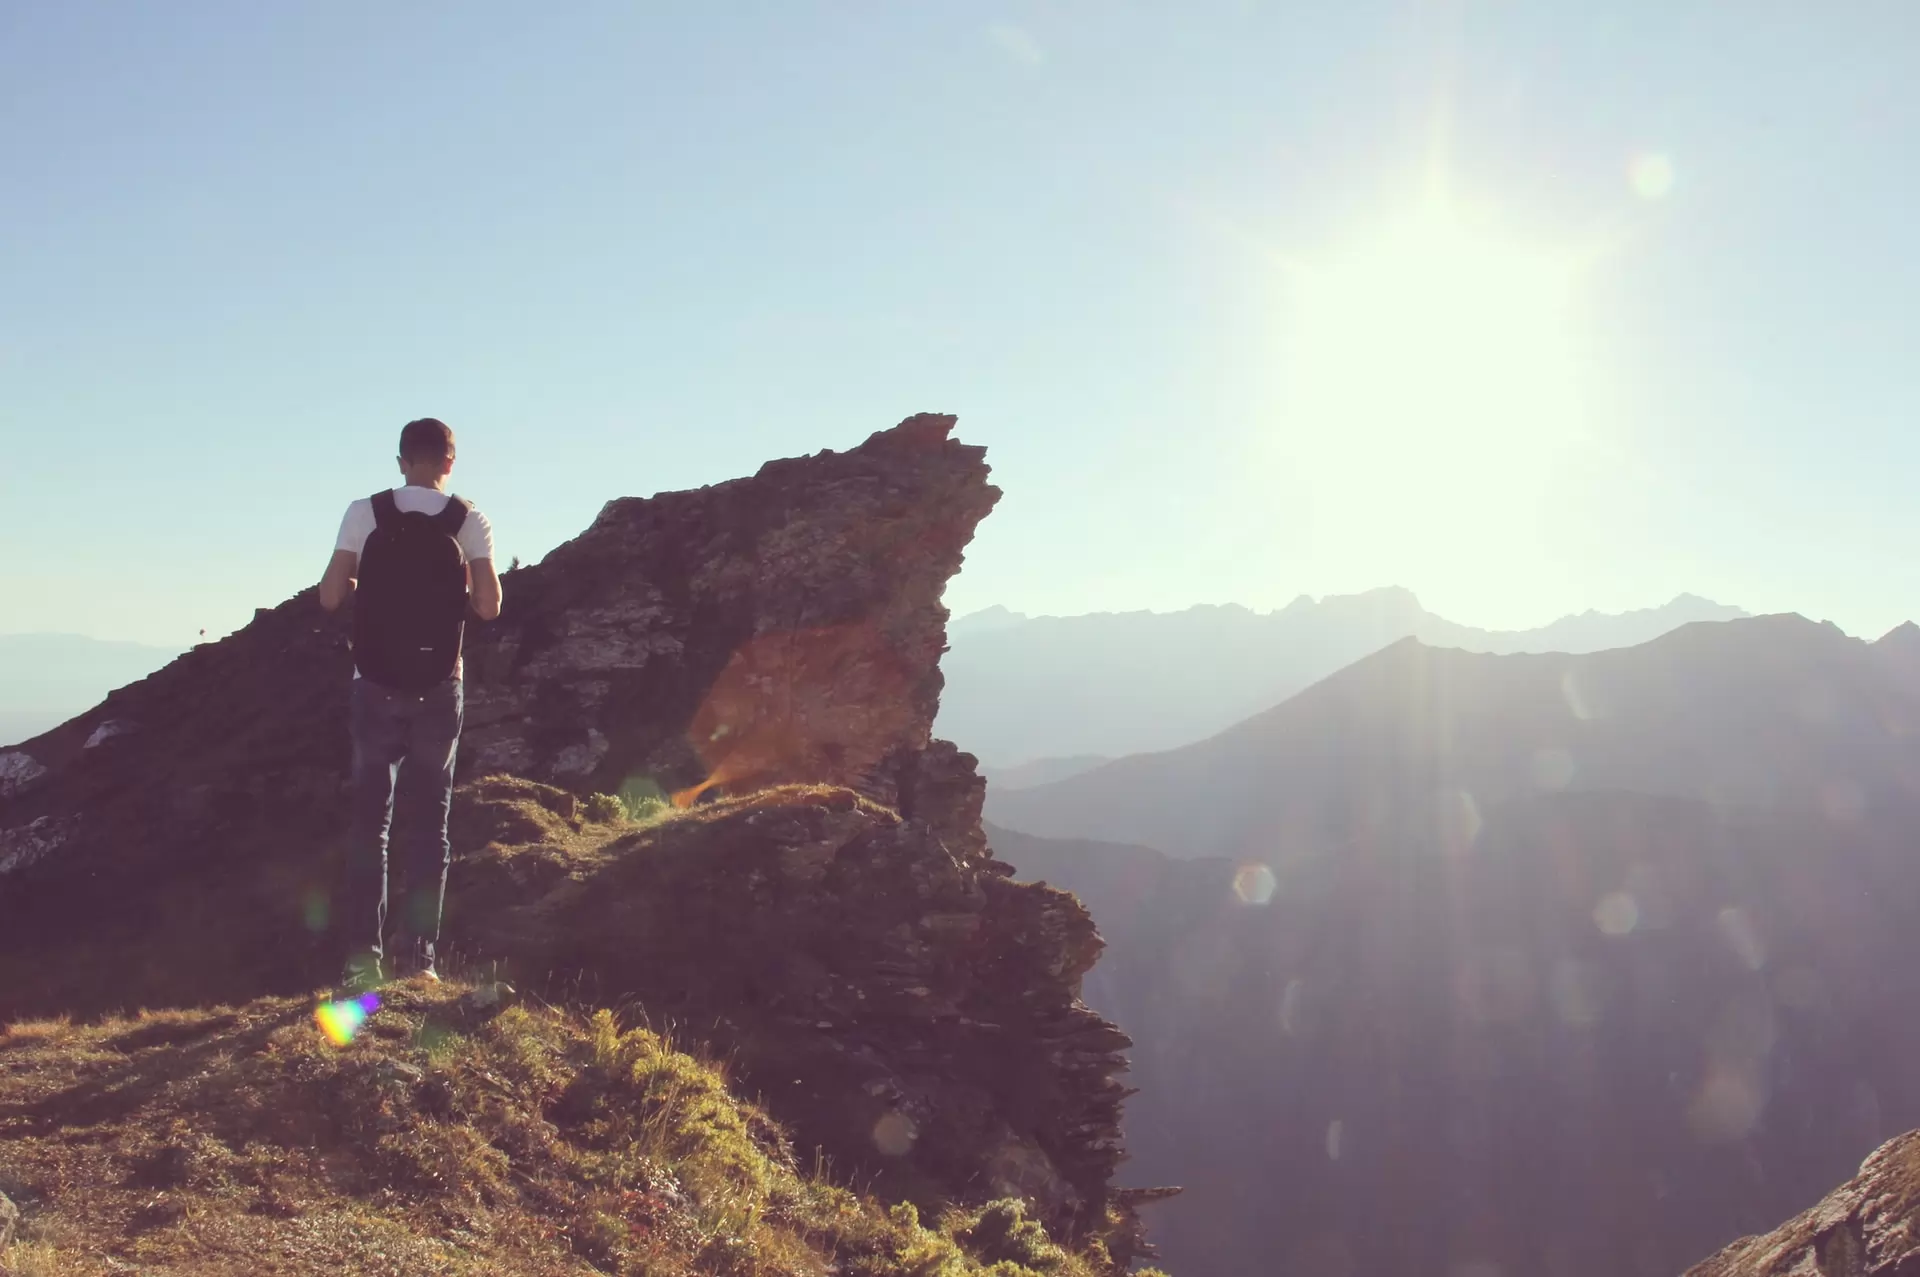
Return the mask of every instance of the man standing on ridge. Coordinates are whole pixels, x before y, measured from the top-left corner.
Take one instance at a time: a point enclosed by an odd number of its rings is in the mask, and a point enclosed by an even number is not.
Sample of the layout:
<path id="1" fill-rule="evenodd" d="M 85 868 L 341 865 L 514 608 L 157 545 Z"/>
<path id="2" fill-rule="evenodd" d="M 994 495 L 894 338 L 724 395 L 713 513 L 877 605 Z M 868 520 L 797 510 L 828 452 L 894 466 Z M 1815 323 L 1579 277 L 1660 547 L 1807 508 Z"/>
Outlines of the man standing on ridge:
<path id="1" fill-rule="evenodd" d="M 421 418 L 402 428 L 398 461 L 405 483 L 350 504 L 318 593 L 323 608 L 334 612 L 352 597 L 355 676 L 351 690 L 352 808 L 341 897 L 333 910 L 336 928 L 348 944 L 345 979 L 353 987 L 366 988 L 388 977 L 421 974 L 434 978 L 449 857 L 448 816 L 464 705 L 461 648 L 466 619 L 492 620 L 501 612 L 501 584 L 494 568 L 491 526 L 485 516 L 445 487 L 456 457 L 453 431 L 437 418 Z M 388 841 L 396 810 L 400 824 L 395 872 L 389 874 Z"/>

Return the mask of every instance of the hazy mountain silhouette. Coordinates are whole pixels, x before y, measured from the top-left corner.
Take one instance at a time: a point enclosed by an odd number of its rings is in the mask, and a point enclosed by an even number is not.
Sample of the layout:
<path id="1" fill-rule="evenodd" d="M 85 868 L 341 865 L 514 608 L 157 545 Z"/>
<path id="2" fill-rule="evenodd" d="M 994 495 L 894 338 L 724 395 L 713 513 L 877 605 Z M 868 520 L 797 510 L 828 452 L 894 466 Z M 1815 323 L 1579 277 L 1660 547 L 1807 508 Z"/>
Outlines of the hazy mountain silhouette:
<path id="1" fill-rule="evenodd" d="M 1497 632 L 1460 625 L 1426 611 L 1411 592 L 1395 588 L 1314 600 L 1303 596 L 1284 609 L 1262 614 L 1236 605 L 1196 607 L 1173 613 L 1142 612 L 1032 617 L 995 606 L 951 623 L 939 730 L 995 768 L 1037 759 L 1093 755 L 1115 756 L 1187 745 L 1277 703 L 1321 678 L 1402 638 L 1415 637 L 1433 645 L 1488 652 L 1592 651 L 1641 643 L 1689 622 L 1733 619 L 1742 611 L 1685 594 L 1658 608 L 1611 616 L 1588 611 L 1531 631 Z"/>
<path id="2" fill-rule="evenodd" d="M 1084 773 L 1112 761 L 1111 757 L 1100 755 L 1077 755 L 1068 757 L 1042 758 L 1005 767 L 982 768 L 981 773 L 993 787 L 1002 790 L 1024 789 L 1051 783 Z"/>
<path id="3" fill-rule="evenodd" d="M 178 650 L 134 643 L 100 640 L 72 634 L 0 634 L 0 745 L 18 743 L 49 729 L 99 703 L 109 691 L 149 675 L 179 654 Z"/>
<path id="4" fill-rule="evenodd" d="M 1715 805 L 1852 809 L 1908 784 L 1908 732 L 1920 719 L 1898 681 L 1920 667 L 1920 633 L 1901 628 L 1876 645 L 1850 638 L 1835 628 L 1788 615 L 1688 626 L 1639 647 L 1584 654 L 1493 655 L 1438 649 L 1406 639 L 1223 733 L 1181 749 L 1131 756 L 1053 784 L 987 795 L 990 820 L 1037 835 L 1142 843 L 1178 856 L 1218 855 L 1280 864 L 1413 819 L 1471 821 L 1475 808 L 1533 793 L 1612 789 L 1698 798 Z"/>
<path id="5" fill-rule="evenodd" d="M 1198 1277 L 1260 1272 L 1420 1275 L 1549 1272 L 1575 1277 L 1677 1272 L 1742 1234 L 1767 1230 L 1842 1181 L 1881 1140 L 1920 1124 L 1920 933 L 1911 923 L 1920 907 L 1920 630 L 1905 626 L 1872 645 L 1794 616 L 1688 627 L 1638 648 L 1580 656 L 1478 655 L 1400 643 L 1215 739 L 1002 798 L 1022 816 L 1072 811 L 1087 825 L 1201 859 L 1101 841 L 1054 841 L 991 828 L 994 849 L 1023 873 L 1079 893 L 1110 944 L 1084 995 L 1135 1037 L 1128 1128 L 1138 1174 L 1188 1188 L 1151 1220 L 1171 1271 Z"/>

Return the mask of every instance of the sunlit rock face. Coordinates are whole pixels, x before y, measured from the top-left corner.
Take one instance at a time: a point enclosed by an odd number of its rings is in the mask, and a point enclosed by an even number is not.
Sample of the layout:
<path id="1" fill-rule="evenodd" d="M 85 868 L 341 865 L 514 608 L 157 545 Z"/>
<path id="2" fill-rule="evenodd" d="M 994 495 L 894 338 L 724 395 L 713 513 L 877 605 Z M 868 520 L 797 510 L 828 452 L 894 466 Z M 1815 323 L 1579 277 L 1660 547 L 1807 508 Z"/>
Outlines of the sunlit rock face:
<path id="1" fill-rule="evenodd" d="M 1170 1271 L 1193 1277 L 1262 1272 L 1408 1277 L 1543 1273 L 1574 1277 L 1677 1273 L 1737 1237 L 1773 1226 L 1842 1181 L 1877 1144 L 1920 1123 L 1920 858 L 1920 699 L 1901 637 L 1872 646 L 1794 617 L 1711 625 L 1601 658 L 1483 657 L 1413 648 L 1390 650 L 1211 744 L 1209 770 L 1179 752 L 1132 760 L 1169 812 L 1216 810 L 1229 797 L 1263 817 L 1234 825 L 1233 856 L 1184 861 L 1144 847 L 1037 839 L 989 828 L 997 856 L 1084 899 L 1109 944 L 1085 995 L 1135 1039 L 1128 1135 L 1134 1174 L 1189 1190 L 1152 1217 Z"/>
<path id="2" fill-rule="evenodd" d="M 469 628 L 449 941 L 460 960 L 497 961 L 535 984 L 557 978 L 724 1044 L 779 1115 L 831 1152 L 845 1175 L 883 1176 L 913 1196 L 1022 1191 L 1057 1225 L 1102 1220 L 1118 1141 L 1120 1034 L 1076 1003 L 1079 980 L 1099 948 L 1088 915 L 1066 894 L 1014 885 L 987 857 L 979 819 L 983 787 L 970 756 L 931 738 L 947 619 L 940 598 L 977 524 L 998 500 L 980 449 L 951 440 L 952 417 L 916 416 L 848 451 L 768 463 L 756 476 L 694 491 L 609 502 L 586 533 L 506 578 L 503 619 Z M 0 756 L 0 1016 L 223 1001 L 306 988 L 337 973 L 339 955 L 313 939 L 328 924 L 348 788 L 346 619 L 322 613 L 311 589 L 109 698 L 95 710 Z M 680 800 L 686 812 L 637 844 L 601 847 L 582 833 L 576 798 L 594 791 Z M 728 800 L 792 782 L 818 790 L 738 811 Z M 592 863 L 556 860 L 555 837 Z"/>
<path id="3" fill-rule="evenodd" d="M 1688 1271 L 1686 1277 L 1907 1277 L 1920 1272 L 1920 1131 L 1896 1138 L 1870 1155 L 1860 1167 L 1858 1175 L 1812 1207 L 1768 1233 L 1741 1239 Z"/>

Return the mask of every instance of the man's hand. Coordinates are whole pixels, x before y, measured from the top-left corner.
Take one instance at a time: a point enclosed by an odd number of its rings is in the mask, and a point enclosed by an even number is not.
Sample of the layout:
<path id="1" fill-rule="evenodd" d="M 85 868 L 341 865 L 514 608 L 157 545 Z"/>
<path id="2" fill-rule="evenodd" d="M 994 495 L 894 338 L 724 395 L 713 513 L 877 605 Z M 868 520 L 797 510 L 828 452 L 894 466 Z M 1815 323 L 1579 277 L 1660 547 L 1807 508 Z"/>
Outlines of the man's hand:
<path id="1" fill-rule="evenodd" d="M 333 555 L 319 584 L 319 600 L 323 609 L 329 612 L 337 611 L 354 593 L 356 586 L 358 555 L 348 550 L 336 550 Z"/>
<path id="2" fill-rule="evenodd" d="M 476 559 L 469 563 L 470 605 L 474 616 L 483 621 L 495 620 L 500 614 L 502 603 L 502 586 L 491 559 Z"/>

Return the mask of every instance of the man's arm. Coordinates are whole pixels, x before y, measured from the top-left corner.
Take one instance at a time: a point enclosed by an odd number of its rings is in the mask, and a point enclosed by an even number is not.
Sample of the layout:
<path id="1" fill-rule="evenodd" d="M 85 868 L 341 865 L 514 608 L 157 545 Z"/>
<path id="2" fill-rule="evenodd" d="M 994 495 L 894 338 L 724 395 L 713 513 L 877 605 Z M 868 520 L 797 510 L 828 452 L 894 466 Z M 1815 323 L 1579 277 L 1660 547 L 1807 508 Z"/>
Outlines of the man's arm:
<path id="1" fill-rule="evenodd" d="M 500 615 L 502 603 L 502 586 L 491 558 L 481 558 L 469 562 L 470 583 L 470 602 L 474 615 L 485 622 L 495 619 Z"/>
<path id="2" fill-rule="evenodd" d="M 336 549 L 319 584 L 319 600 L 323 609 L 329 612 L 337 611 L 354 593 L 356 586 L 358 555 L 352 551 Z"/>

